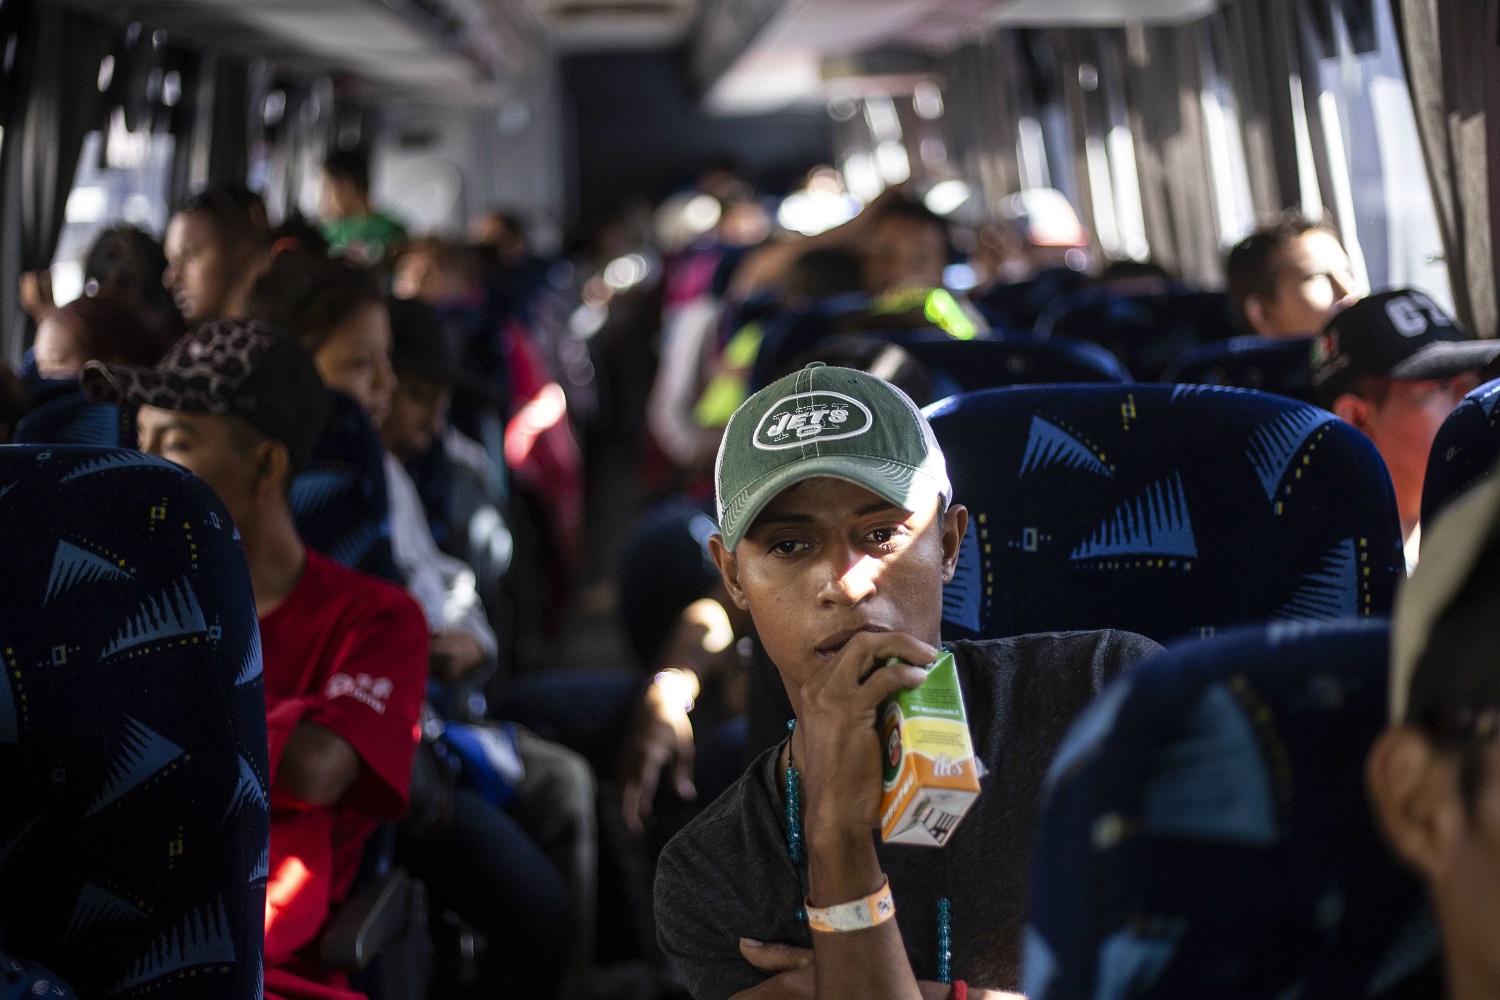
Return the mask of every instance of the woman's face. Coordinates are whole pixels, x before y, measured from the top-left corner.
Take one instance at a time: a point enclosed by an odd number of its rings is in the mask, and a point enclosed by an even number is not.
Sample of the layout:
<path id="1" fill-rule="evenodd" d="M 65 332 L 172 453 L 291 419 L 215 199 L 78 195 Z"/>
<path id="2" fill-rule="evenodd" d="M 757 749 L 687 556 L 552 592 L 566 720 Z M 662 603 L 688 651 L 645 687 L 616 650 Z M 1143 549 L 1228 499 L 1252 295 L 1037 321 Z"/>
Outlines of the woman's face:
<path id="1" fill-rule="evenodd" d="M 387 309 L 383 302 L 371 302 L 359 308 L 337 327 L 314 355 L 315 364 L 325 384 L 350 396 L 360 403 L 376 427 L 380 427 L 389 412 L 395 377 L 390 360 L 392 336 Z"/>
<path id="2" fill-rule="evenodd" d="M 236 283 L 235 262 L 214 223 L 204 212 L 180 212 L 173 217 L 166 232 L 164 249 L 168 264 L 162 278 L 184 320 L 189 326 L 225 315 L 229 307 Z"/>

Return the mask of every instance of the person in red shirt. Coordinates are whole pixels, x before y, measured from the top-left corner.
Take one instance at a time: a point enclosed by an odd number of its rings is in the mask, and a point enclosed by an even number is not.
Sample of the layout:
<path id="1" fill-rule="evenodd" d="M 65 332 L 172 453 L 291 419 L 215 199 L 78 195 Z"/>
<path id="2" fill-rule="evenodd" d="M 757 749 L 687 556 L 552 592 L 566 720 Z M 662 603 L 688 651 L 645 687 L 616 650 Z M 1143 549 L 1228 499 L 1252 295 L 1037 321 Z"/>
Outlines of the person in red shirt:
<path id="1" fill-rule="evenodd" d="M 90 363 L 83 372 L 84 389 L 99 398 L 136 404 L 140 449 L 178 463 L 206 481 L 222 499 L 239 532 L 248 562 L 260 624 L 271 770 L 268 782 L 247 774 L 237 794 L 261 796 L 268 784 L 272 831 L 267 865 L 266 994 L 286 998 L 358 998 L 341 976 L 325 972 L 305 957 L 333 907 L 343 901 L 359 866 L 365 841 L 376 825 L 404 813 L 427 671 L 428 631 L 421 609 L 402 589 L 346 568 L 306 548 L 297 534 L 288 496 L 292 477 L 305 463 L 329 413 L 329 398 L 310 357 L 289 337 L 257 321 L 221 320 L 196 327 L 154 369 Z"/>

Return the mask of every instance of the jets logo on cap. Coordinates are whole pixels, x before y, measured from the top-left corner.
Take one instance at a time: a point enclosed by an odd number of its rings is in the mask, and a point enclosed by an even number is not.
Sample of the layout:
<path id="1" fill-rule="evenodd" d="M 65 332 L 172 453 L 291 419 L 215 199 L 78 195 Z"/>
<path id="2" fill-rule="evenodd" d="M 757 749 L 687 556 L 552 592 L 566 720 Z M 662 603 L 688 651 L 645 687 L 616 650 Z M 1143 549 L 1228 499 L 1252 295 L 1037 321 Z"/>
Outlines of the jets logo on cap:
<path id="1" fill-rule="evenodd" d="M 841 393 L 823 390 L 816 390 L 784 397 L 772 405 L 757 424 L 752 440 L 755 447 L 764 450 L 780 450 L 810 444 L 852 438 L 868 432 L 874 424 L 870 408 L 858 400 Z"/>

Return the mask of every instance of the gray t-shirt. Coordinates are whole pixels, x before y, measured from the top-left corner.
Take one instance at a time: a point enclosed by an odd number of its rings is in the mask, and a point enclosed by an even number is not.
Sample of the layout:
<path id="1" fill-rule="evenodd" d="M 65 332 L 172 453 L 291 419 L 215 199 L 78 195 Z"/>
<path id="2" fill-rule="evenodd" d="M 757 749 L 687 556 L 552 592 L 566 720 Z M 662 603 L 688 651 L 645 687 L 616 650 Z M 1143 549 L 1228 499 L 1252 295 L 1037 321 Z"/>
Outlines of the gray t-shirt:
<path id="1" fill-rule="evenodd" d="M 1160 650 L 1152 640 L 1122 631 L 1033 634 L 1001 640 L 951 642 L 977 753 L 987 770 L 977 799 L 944 848 L 876 844 L 896 902 L 897 920 L 915 974 L 919 980 L 937 980 L 938 900 L 946 895 L 951 904 L 951 972 L 974 987 L 1017 990 L 1032 837 L 1046 772 L 1056 748 L 1076 714 L 1118 671 Z M 660 943 L 696 1000 L 724 1000 L 769 978 L 746 962 L 737 948 L 740 937 L 811 947 L 810 932 L 796 915 L 807 892 L 806 866 L 794 866 L 788 858 L 778 746 L 760 756 L 736 783 L 668 843 L 660 859 L 655 887 L 655 912 Z"/>

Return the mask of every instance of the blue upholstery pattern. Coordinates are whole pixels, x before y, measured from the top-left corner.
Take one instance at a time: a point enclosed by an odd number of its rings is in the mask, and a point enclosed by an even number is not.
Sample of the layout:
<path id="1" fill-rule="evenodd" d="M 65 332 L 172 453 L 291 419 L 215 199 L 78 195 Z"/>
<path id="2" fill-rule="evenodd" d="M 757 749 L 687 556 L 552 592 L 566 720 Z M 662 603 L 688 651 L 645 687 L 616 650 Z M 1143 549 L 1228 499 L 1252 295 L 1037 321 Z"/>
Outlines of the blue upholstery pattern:
<path id="1" fill-rule="evenodd" d="M 945 636 L 1004 637 L 1032 632 L 1109 627 L 1131 630 L 1162 641 L 1243 623 L 1388 614 L 1403 565 L 1394 495 L 1382 461 L 1369 439 L 1328 412 L 1278 396 L 1244 390 L 1199 386 L 1103 385 L 1003 388 L 957 397 L 929 408 L 932 426 L 946 455 L 957 502 L 969 506 L 970 520 L 955 579 L 944 591 Z"/>
<path id="2" fill-rule="evenodd" d="M 1090 280 L 1088 274 L 1064 267 L 1046 269 L 1028 281 L 994 286 L 975 298 L 974 304 L 995 329 L 1010 331 L 1031 331 L 1038 319 L 1056 299 L 1084 292 Z"/>
<path id="3" fill-rule="evenodd" d="M 966 392 L 1024 384 L 1130 382 L 1130 375 L 1115 357 L 1097 344 L 1060 338 L 1048 342 L 1027 338 L 979 339 L 964 341 L 917 336 L 904 333 L 887 338 L 900 345 L 927 368 L 934 384 L 935 398 Z"/>
<path id="4" fill-rule="evenodd" d="M 135 448 L 136 440 L 133 416 L 116 405 L 94 401 L 76 389 L 42 403 L 18 421 L 12 440 L 18 444 L 56 444 Z"/>
<path id="5" fill-rule="evenodd" d="M 1302 997 L 1335 1000 L 1382 996 L 1431 969 L 1439 944 L 1419 883 L 1388 855 L 1364 794 L 1363 760 L 1385 722 L 1388 630 L 1382 621 L 1254 626 L 1208 640 L 1184 642 L 1120 677 L 1075 721 L 1053 762 L 1035 844 L 1022 988 L 1030 1000 L 1240 1000 Z"/>
<path id="6" fill-rule="evenodd" d="M 391 553 L 389 507 L 383 463 L 384 446 L 362 407 L 350 397 L 332 391 L 334 403 L 328 426 L 314 447 L 308 469 L 295 477 L 290 498 L 300 537 L 313 548 L 344 565 L 402 584 Z"/>
<path id="7" fill-rule="evenodd" d="M 1161 382 L 1228 386 L 1272 392 L 1310 403 L 1315 402 L 1309 363 L 1309 353 L 1313 338 L 1276 340 L 1247 336 L 1208 344 L 1189 350 L 1172 362 L 1160 378 Z"/>
<path id="8" fill-rule="evenodd" d="M 1170 363 L 1182 353 L 1201 344 L 1227 339 L 1236 334 L 1229 298 L 1221 293 L 1189 292 L 1123 297 L 1086 291 L 1057 300 L 1037 322 L 1036 333 L 1040 337 L 1060 336 L 1093 341 L 1113 352 L 1139 380 L 1156 380 Z"/>
<path id="9" fill-rule="evenodd" d="M 1443 423 L 1434 440 L 1424 478 L 1421 517 L 1423 523 L 1429 523 L 1448 504 L 1491 473 L 1500 454 L 1500 414 L 1496 407 L 1500 400 L 1500 378 L 1484 384 L 1471 391 Z"/>
<path id="10" fill-rule="evenodd" d="M 269 839 L 266 731 L 258 628 L 247 567 L 229 516 L 206 484 L 172 464 L 138 452 L 80 447 L 0 447 L 0 549 L 7 557 L 0 581 L 0 790 L 0 941 L 11 956 L 42 965 L 86 998 L 258 998 Z"/>

